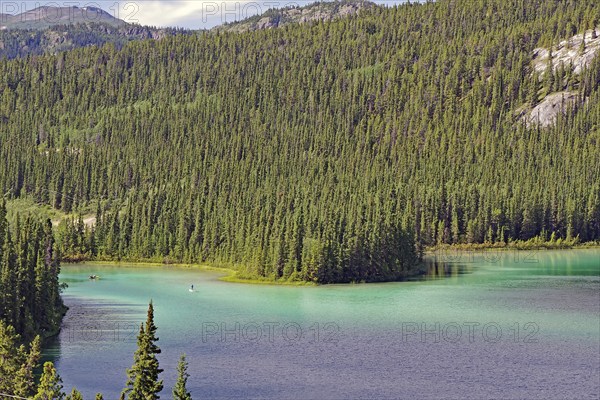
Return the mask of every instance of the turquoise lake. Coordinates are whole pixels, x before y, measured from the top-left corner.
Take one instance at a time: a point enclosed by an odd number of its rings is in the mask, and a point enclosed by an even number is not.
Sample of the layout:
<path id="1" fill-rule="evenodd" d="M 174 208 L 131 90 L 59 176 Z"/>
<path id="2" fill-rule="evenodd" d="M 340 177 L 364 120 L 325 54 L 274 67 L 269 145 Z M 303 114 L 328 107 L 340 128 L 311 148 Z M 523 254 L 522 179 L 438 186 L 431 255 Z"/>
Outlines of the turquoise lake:
<path id="1" fill-rule="evenodd" d="M 600 249 L 514 252 L 440 253 L 426 257 L 430 273 L 413 281 L 396 283 L 299 287 L 236 284 L 219 281 L 221 274 L 186 268 L 82 265 L 63 265 L 60 279 L 69 285 L 62 296 L 69 307 L 60 336 L 46 349 L 45 356 L 56 363 L 66 391 L 75 386 L 88 398 L 101 391 L 107 400 L 117 399 L 126 381 L 126 369 L 132 365 L 139 325 L 145 318 L 148 302 L 153 299 L 165 386 L 161 398 L 170 398 L 179 354 L 186 353 L 189 361 L 189 389 L 197 399 L 256 398 L 264 399 L 453 398 L 597 398 L 600 394 Z M 87 279 L 92 274 L 101 275 L 99 280 Z"/>

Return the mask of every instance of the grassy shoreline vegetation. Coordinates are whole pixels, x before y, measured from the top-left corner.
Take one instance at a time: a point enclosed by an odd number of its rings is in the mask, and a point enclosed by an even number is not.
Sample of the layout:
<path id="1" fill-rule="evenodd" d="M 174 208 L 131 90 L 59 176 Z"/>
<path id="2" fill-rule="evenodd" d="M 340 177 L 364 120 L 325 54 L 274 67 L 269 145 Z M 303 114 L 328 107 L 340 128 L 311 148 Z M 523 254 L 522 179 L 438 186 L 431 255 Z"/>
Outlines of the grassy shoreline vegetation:
<path id="1" fill-rule="evenodd" d="M 306 286 L 317 285 L 313 282 L 299 281 L 287 281 L 271 279 L 267 277 L 260 279 L 240 275 L 240 270 L 234 266 L 218 265 L 202 264 L 168 263 L 153 261 L 146 261 L 108 260 L 85 260 L 73 262 L 66 262 L 67 265 L 83 264 L 81 265 L 116 266 L 122 265 L 130 267 L 169 267 L 193 269 L 203 271 L 217 272 L 224 275 L 217 278 L 222 281 L 233 283 L 259 284 L 272 285 L 299 286 Z"/>
<path id="2" fill-rule="evenodd" d="M 545 240 L 537 238 L 526 241 L 513 241 L 506 243 L 472 243 L 450 244 L 441 244 L 424 248 L 424 253 L 428 254 L 436 251 L 443 250 L 473 251 L 488 250 L 492 251 L 497 250 L 560 250 L 583 249 L 596 248 L 600 247 L 600 241 L 580 242 L 577 238 L 569 240 Z"/>

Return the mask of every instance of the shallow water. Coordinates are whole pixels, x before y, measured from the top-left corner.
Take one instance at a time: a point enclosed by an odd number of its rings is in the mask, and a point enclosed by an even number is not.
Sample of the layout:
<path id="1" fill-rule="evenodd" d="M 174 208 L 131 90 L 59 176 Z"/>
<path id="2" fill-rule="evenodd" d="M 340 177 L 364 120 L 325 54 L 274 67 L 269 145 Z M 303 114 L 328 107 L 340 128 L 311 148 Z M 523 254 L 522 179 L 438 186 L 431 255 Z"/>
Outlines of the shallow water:
<path id="1" fill-rule="evenodd" d="M 359 285 L 337 285 L 314 287 L 292 287 L 234 284 L 218 281 L 219 274 L 182 268 L 73 265 L 63 266 L 60 280 L 70 285 L 63 295 L 69 310 L 60 336 L 45 354 L 56 362 L 66 390 L 76 386 L 88 399 L 100 390 L 107 400 L 116 399 L 126 380 L 125 370 L 132 366 L 135 338 L 151 298 L 154 302 L 165 387 L 162 398 L 169 398 L 179 354 L 187 353 L 191 377 L 188 386 L 195 398 L 325 399 L 370 398 L 599 398 L 600 394 L 600 250 L 589 250 L 479 253 L 440 253 L 428 256 L 429 274 L 412 282 Z M 92 273 L 102 276 L 97 282 L 87 279 Z M 188 290 L 192 283 L 196 287 L 193 293 Z"/>

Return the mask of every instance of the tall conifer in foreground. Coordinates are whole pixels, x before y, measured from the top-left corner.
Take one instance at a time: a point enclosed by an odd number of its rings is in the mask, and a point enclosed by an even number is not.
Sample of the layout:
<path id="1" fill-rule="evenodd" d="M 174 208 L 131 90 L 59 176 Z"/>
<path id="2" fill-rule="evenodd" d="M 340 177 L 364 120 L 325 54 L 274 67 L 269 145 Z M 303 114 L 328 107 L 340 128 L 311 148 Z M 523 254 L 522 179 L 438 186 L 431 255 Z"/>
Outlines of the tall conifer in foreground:
<path id="1" fill-rule="evenodd" d="M 176 384 L 173 390 L 173 400 L 192 400 L 191 394 L 187 390 L 187 381 L 190 375 L 187 373 L 188 364 L 186 360 L 186 355 L 182 354 L 179 361 L 177 369 L 178 376 Z"/>
<path id="2" fill-rule="evenodd" d="M 62 381 L 52 362 L 46 362 L 44 365 L 43 371 L 37 393 L 33 398 L 33 400 L 61 400 L 65 398 L 65 395 L 62 391 Z"/>
<path id="3" fill-rule="evenodd" d="M 158 394 L 163 389 L 163 382 L 157 378 L 163 370 L 159 368 L 159 363 L 156 355 L 161 353 L 160 348 L 154 343 L 158 341 L 156 334 L 157 328 L 154 323 L 154 311 L 152 302 L 151 301 L 148 308 L 146 324 L 141 324 L 137 340 L 138 347 L 134 354 L 134 363 L 131 369 L 127 370 L 128 376 L 127 386 L 123 391 L 121 397 L 131 400 L 151 400 L 160 399 Z"/>
<path id="4" fill-rule="evenodd" d="M 23 397 L 34 395 L 35 385 L 33 374 L 33 370 L 38 364 L 40 353 L 40 341 L 39 336 L 35 338 L 27 352 L 25 345 L 19 345 L 21 338 L 12 326 L 5 324 L 0 318 L 0 392 L 13 394 Z"/>
<path id="5" fill-rule="evenodd" d="M 82 394 L 76 389 L 74 387 L 69 395 L 67 395 L 66 400 L 84 400 Z"/>

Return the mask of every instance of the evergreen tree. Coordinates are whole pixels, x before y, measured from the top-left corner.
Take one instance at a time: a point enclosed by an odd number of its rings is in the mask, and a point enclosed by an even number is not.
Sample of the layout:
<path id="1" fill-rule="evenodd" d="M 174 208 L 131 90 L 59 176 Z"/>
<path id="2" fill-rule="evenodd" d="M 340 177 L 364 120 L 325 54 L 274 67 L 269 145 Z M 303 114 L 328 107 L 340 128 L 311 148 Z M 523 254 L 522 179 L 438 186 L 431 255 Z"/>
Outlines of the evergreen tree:
<path id="1" fill-rule="evenodd" d="M 182 354 L 179 361 L 177 369 L 178 378 L 176 383 L 173 389 L 173 400 L 192 400 L 191 394 L 187 390 L 187 381 L 190 376 L 187 371 L 188 366 L 185 354 Z"/>
<path id="2" fill-rule="evenodd" d="M 7 325 L 0 319 L 0 393 L 10 393 L 27 398 L 33 394 L 35 386 L 35 382 L 33 374 L 33 369 L 37 366 L 40 354 L 40 342 L 39 337 L 34 340 L 28 353 L 24 345 L 20 344 L 21 338 L 12 326 Z"/>
<path id="3" fill-rule="evenodd" d="M 66 400 L 83 400 L 83 396 L 82 395 L 77 389 L 73 388 L 70 394 L 66 396 Z"/>
<path id="4" fill-rule="evenodd" d="M 51 362 L 46 362 L 43 367 L 43 373 L 41 377 L 37 392 L 33 398 L 33 400 L 61 400 L 65 398 L 65 395 L 62 391 L 62 381 L 55 368 Z"/>
<path id="5" fill-rule="evenodd" d="M 15 377 L 15 387 L 14 391 L 15 395 L 23 397 L 32 396 L 35 392 L 35 382 L 34 369 L 38 366 L 41 354 L 41 340 L 39 334 L 31 343 L 29 352 L 24 362 L 19 369 Z"/>
<path id="6" fill-rule="evenodd" d="M 156 344 L 158 340 L 156 333 L 157 328 L 154 323 L 154 311 L 152 302 L 150 302 L 148 310 L 146 323 L 141 325 L 137 340 L 137 349 L 134 355 L 134 363 L 131 369 L 127 370 L 128 376 L 127 386 L 122 393 L 122 397 L 132 400 L 150 400 L 159 398 L 159 394 L 163 387 L 162 381 L 157 378 L 162 371 L 159 367 L 159 362 L 155 355 L 160 354 L 161 350 Z"/>

